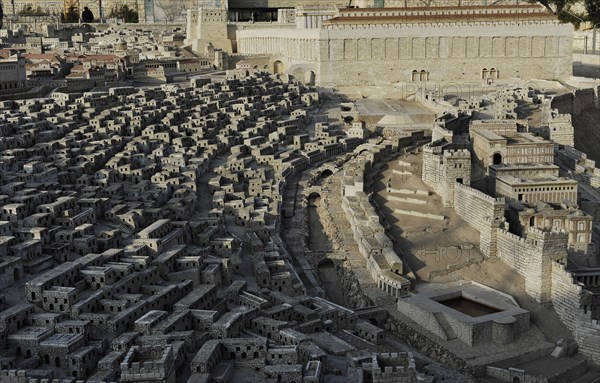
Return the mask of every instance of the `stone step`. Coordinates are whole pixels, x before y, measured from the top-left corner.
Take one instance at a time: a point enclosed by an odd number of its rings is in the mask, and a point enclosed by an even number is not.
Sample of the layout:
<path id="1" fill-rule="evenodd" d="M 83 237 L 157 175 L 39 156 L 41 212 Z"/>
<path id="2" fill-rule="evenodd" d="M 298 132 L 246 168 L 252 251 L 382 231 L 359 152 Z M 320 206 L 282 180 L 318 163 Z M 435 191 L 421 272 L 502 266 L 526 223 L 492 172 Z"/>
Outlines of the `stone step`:
<path id="1" fill-rule="evenodd" d="M 410 195 L 414 195 L 429 196 L 430 194 L 428 191 L 424 190 L 403 189 L 399 189 L 391 187 L 389 187 L 388 190 L 389 193 L 406 194 Z"/>
<path id="2" fill-rule="evenodd" d="M 444 332 L 446 334 L 447 340 L 452 340 L 457 338 L 455 333 L 454 331 L 442 313 L 438 312 L 437 311 L 434 315 Z"/>
<path id="3" fill-rule="evenodd" d="M 390 201 L 400 202 L 407 203 L 415 204 L 424 205 L 428 203 L 426 200 L 422 200 L 414 198 L 404 197 L 398 197 L 391 195 L 386 198 Z"/>
<path id="4" fill-rule="evenodd" d="M 442 221 L 446 218 L 444 216 L 435 214 L 428 213 L 424 213 L 412 210 L 396 209 L 393 211 L 397 214 L 400 214 L 423 218 L 435 220 Z"/>

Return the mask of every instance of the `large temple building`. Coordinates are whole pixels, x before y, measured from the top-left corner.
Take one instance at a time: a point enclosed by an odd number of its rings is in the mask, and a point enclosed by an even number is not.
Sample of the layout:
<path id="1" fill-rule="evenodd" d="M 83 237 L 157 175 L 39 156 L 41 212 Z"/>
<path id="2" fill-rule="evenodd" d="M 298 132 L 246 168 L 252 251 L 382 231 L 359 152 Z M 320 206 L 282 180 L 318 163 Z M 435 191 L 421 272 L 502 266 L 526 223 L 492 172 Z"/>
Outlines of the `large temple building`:
<path id="1" fill-rule="evenodd" d="M 292 9 L 288 2 L 278 1 L 258 4 L 238 2 L 215 4 L 188 11 L 187 28 L 187 42 L 197 51 L 203 52 L 209 44 L 247 62 L 280 73 L 287 73 L 322 86 L 347 86 L 382 85 L 403 82 L 474 82 L 488 84 L 500 79 L 538 79 L 563 80 L 572 75 L 572 25 L 562 24 L 542 6 L 530 4 L 470 5 L 418 6 L 374 8 L 368 6 L 380 6 L 382 2 L 344 5 L 340 2 L 300 3 Z"/>

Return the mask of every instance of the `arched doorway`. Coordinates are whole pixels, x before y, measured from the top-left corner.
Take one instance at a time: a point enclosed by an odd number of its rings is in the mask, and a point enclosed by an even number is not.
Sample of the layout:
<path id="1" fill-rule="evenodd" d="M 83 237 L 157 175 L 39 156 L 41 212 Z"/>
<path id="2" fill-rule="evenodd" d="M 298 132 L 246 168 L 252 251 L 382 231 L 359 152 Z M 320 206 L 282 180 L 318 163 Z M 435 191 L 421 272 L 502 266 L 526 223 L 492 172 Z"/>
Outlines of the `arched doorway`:
<path id="1" fill-rule="evenodd" d="M 495 153 L 493 156 L 493 163 L 494 165 L 498 165 L 502 163 L 502 155 L 499 153 Z"/>
<path id="2" fill-rule="evenodd" d="M 308 202 L 309 206 L 314 206 L 314 207 L 318 206 L 319 203 L 321 199 L 321 195 L 317 192 L 312 192 L 308 197 Z"/>
<path id="3" fill-rule="evenodd" d="M 512 382 L 513 383 L 521 383 L 521 379 L 518 377 L 513 377 Z"/>
<path id="4" fill-rule="evenodd" d="M 273 66 L 274 70 L 273 73 L 276 74 L 282 74 L 284 73 L 284 69 L 283 62 L 279 60 L 278 60 L 274 62 Z"/>
<path id="5" fill-rule="evenodd" d="M 326 258 L 321 259 L 318 264 L 317 267 L 320 268 L 333 268 L 335 267 L 333 262 L 330 258 L 324 257 Z"/>
<path id="6" fill-rule="evenodd" d="M 317 186 L 322 186 L 324 183 L 328 178 L 329 177 L 333 175 L 333 171 L 329 169 L 326 169 L 322 171 L 317 179 L 316 179 L 314 184 Z"/>
<path id="7" fill-rule="evenodd" d="M 330 169 L 326 169 L 321 172 L 321 176 L 319 176 L 323 179 L 332 175 L 333 175 L 333 171 Z"/>

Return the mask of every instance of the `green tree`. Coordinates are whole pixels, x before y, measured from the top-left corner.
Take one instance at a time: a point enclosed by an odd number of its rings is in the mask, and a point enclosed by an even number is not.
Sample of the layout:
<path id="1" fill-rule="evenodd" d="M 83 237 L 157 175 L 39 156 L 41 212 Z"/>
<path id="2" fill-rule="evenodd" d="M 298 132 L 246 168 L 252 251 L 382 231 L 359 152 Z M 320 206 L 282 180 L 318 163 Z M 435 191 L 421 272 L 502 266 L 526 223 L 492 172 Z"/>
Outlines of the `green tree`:
<path id="1" fill-rule="evenodd" d="M 130 9 L 128 5 L 125 4 L 120 6 L 115 6 L 111 11 L 108 18 L 115 18 L 122 19 L 128 23 L 135 23 L 139 22 L 139 16 L 137 10 Z"/>
<path id="2" fill-rule="evenodd" d="M 538 3 L 542 5 L 551 12 L 556 15 L 559 15 L 569 5 L 575 2 L 575 0 L 529 0 L 529 2 L 534 3 Z"/>
<path id="3" fill-rule="evenodd" d="M 589 20 L 593 22 L 595 24 L 600 22 L 600 0 L 585 0 L 585 6 L 588 14 Z"/>
<path id="4" fill-rule="evenodd" d="M 70 7 L 64 14 L 62 18 L 62 22 L 67 23 L 77 23 L 79 20 L 79 14 L 78 10 L 74 7 Z"/>

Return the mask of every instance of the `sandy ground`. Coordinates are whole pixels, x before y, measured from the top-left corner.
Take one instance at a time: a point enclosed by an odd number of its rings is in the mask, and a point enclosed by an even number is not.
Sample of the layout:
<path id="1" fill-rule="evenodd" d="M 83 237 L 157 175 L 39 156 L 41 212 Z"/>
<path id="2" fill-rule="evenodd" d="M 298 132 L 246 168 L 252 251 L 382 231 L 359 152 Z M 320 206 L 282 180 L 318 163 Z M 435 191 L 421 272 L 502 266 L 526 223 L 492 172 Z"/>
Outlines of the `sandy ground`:
<path id="1" fill-rule="evenodd" d="M 547 341 L 554 342 L 562 338 L 571 338 L 572 334 L 560 320 L 552 308 L 536 302 L 525 293 L 525 282 L 523 278 L 499 259 L 489 259 L 482 261 L 476 261 L 473 251 L 442 252 L 437 254 L 432 251 L 453 244 L 470 243 L 479 244 L 479 233 L 464 221 L 451 209 L 443 207 L 440 197 L 434 194 L 432 190 L 421 181 L 420 176 L 421 156 L 412 154 L 405 157 L 400 157 L 401 161 L 411 163 L 411 166 L 400 165 L 398 159 L 392 160 L 376 182 L 374 188 L 377 203 L 382 207 L 387 220 L 392 226 L 392 232 L 395 242 L 399 242 L 409 265 L 418 278 L 420 283 L 430 282 L 445 283 L 460 280 L 473 280 L 512 295 L 523 308 L 530 311 L 532 321 L 544 334 Z M 407 195 L 409 197 L 427 200 L 427 205 L 419 205 L 393 201 L 389 201 L 389 195 L 401 196 L 405 195 L 389 193 L 385 184 L 390 177 L 392 188 L 430 191 L 430 196 Z M 447 217 L 446 221 L 435 221 L 393 213 L 398 208 L 429 212 Z M 461 269 L 443 276 L 430 279 L 428 273 L 435 270 L 444 270 L 449 265 L 460 263 L 466 266 Z M 393 173 L 394 169 L 414 173 L 401 175 Z"/>
<path id="2" fill-rule="evenodd" d="M 373 189 L 375 200 L 384 215 L 387 222 L 392 226 L 391 234 L 395 244 L 395 250 L 402 255 L 417 278 L 421 280 L 429 280 L 429 272 L 434 271 L 445 270 L 449 265 L 467 263 L 482 257 L 475 248 L 479 242 L 479 233 L 458 216 L 452 208 L 445 208 L 442 203 L 441 198 L 430 188 L 421 181 L 421 155 L 409 154 L 389 162 L 387 167 L 376 180 Z M 446 218 L 442 221 L 411 216 L 398 212 L 399 209 L 439 215 Z M 393 190 L 416 190 L 429 192 L 429 196 L 397 193 Z M 393 198 L 409 198 L 425 202 L 425 204 L 395 201 Z M 399 160 L 412 164 L 409 166 L 399 164 Z M 387 184 L 389 178 L 392 189 L 388 191 Z M 393 171 L 405 172 L 407 174 L 398 174 Z"/>

